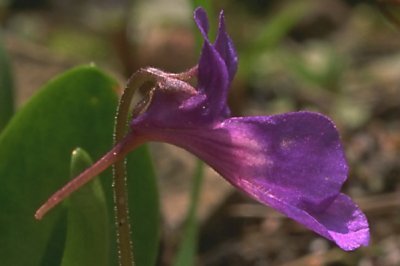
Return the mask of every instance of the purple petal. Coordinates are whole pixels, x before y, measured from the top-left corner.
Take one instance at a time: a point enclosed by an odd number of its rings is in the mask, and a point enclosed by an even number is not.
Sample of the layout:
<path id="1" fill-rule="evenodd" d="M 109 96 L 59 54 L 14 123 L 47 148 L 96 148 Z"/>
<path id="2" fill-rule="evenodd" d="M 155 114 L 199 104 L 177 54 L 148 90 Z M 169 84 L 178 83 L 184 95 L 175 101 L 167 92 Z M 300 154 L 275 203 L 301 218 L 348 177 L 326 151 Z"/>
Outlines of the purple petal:
<path id="1" fill-rule="evenodd" d="M 206 41 L 203 47 L 199 63 L 198 74 L 198 90 L 203 93 L 207 96 L 207 100 L 208 106 L 205 107 L 215 116 L 220 116 L 221 113 L 225 113 L 227 107 L 226 102 L 229 83 L 229 79 L 225 63 L 219 55 L 215 48 L 213 47 Z"/>
<path id="2" fill-rule="evenodd" d="M 234 152 L 236 157 L 240 151 L 241 155 L 243 176 L 233 177 L 232 182 L 239 183 L 243 180 L 250 180 L 258 185 L 274 190 L 274 194 L 279 195 L 284 201 L 310 211 L 317 211 L 324 210 L 334 199 L 339 193 L 340 188 L 347 177 L 348 168 L 338 134 L 332 122 L 320 114 L 305 112 L 298 112 L 266 117 L 233 118 L 223 122 L 223 127 L 230 132 L 232 143 L 244 147 Z"/>
<path id="3" fill-rule="evenodd" d="M 203 8 L 197 8 L 194 12 L 194 19 L 204 39 L 208 39 L 208 36 L 209 26 L 207 14 Z"/>
<path id="4" fill-rule="evenodd" d="M 332 239 L 344 250 L 353 250 L 357 248 L 361 245 L 367 246 L 369 241 L 369 228 L 367 219 L 363 212 L 357 207 L 347 195 L 340 194 L 330 206 L 328 209 L 320 213 L 314 213 L 313 216 L 318 222 L 325 226 Z"/>
<path id="5" fill-rule="evenodd" d="M 237 54 L 232 41 L 231 39 L 226 32 L 225 27 L 225 23 L 223 11 L 221 11 L 219 21 L 219 26 L 218 33 L 214 46 L 217 50 L 224 61 L 228 70 L 229 77 L 229 81 L 231 82 L 237 70 L 238 59 Z"/>
<path id="6" fill-rule="evenodd" d="M 328 119 L 320 114 L 305 112 L 300 112 L 266 117 L 242 118 L 234 118 L 226 121 L 223 125 L 230 133 L 232 143 L 236 146 L 233 156 L 240 158 L 240 167 L 234 171 L 228 170 L 227 179 L 237 187 L 259 201 L 274 208 L 323 236 L 334 241 L 344 250 L 351 250 L 368 243 L 369 237 L 368 223 L 365 216 L 353 202 L 346 196 L 339 193 L 341 186 L 347 177 L 348 169 L 343 150 L 334 124 Z"/>
<path id="7" fill-rule="evenodd" d="M 227 117 L 229 110 L 226 103 L 228 89 L 229 89 L 230 82 L 236 70 L 236 64 L 232 58 L 231 51 L 235 55 L 232 42 L 229 40 L 224 31 L 224 21 L 220 22 L 219 40 L 217 44 L 219 51 L 210 42 L 207 36 L 208 30 L 208 23 L 207 16 L 204 10 L 200 8 L 195 10 L 194 17 L 199 29 L 203 36 L 204 42 L 198 65 L 198 90 L 206 95 L 208 104 L 206 107 L 214 117 Z"/>
<path id="8" fill-rule="evenodd" d="M 229 77 L 229 81 L 232 81 L 237 69 L 238 57 L 232 41 L 226 31 L 225 26 L 224 12 L 222 11 L 220 12 L 219 21 L 218 34 L 215 42 L 213 46 L 217 51 L 225 63 L 228 71 Z M 197 8 L 194 13 L 194 18 L 197 25 L 205 41 L 209 41 L 208 37 L 209 25 L 207 15 L 204 9 L 200 8 Z"/>
<path id="9" fill-rule="evenodd" d="M 243 183 L 241 189 L 260 202 L 269 206 L 275 209 L 324 237 L 335 242 L 341 249 L 348 251 L 353 250 L 361 246 L 367 246 L 369 241 L 369 231 L 368 222 L 364 214 L 347 195 L 340 193 L 335 199 L 325 210 L 318 212 L 309 212 L 296 206 L 291 205 L 270 193 L 264 188 L 249 183 Z"/>
<path id="10" fill-rule="evenodd" d="M 136 129 L 139 134 L 150 136 L 151 140 L 167 142 L 182 147 L 195 154 L 206 162 L 236 187 L 261 202 L 274 208 L 323 236 L 334 241 L 343 249 L 350 250 L 367 244 L 369 235 L 368 224 L 364 215 L 352 201 L 340 192 L 341 187 L 347 176 L 348 169 L 343 150 L 334 124 L 324 116 L 316 113 L 304 112 L 297 112 L 265 117 L 232 118 L 208 127 L 186 127 L 164 130 L 157 130 L 141 127 Z"/>

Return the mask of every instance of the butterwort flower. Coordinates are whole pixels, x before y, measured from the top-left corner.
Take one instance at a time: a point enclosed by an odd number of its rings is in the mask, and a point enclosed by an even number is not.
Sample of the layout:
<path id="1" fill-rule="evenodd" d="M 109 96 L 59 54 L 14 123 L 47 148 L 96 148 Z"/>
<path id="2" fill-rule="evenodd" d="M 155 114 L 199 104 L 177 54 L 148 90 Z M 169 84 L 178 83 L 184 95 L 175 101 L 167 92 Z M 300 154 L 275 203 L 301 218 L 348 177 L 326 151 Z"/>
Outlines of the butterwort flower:
<path id="1" fill-rule="evenodd" d="M 220 14 L 218 34 L 214 44 L 208 40 L 208 21 L 204 9 L 198 8 L 194 13 L 194 19 L 204 39 L 204 43 L 198 65 L 184 74 L 170 74 L 150 67 L 141 71 L 155 77 L 156 82 L 146 92 L 146 98 L 135 108 L 129 131 L 124 139 L 94 165 L 53 195 L 36 213 L 36 218 L 41 218 L 43 214 L 74 190 L 109 166 L 122 158 L 130 151 L 145 142 L 153 141 L 170 143 L 193 153 L 208 164 L 231 184 L 254 199 L 273 208 L 324 237 L 334 242 L 343 250 L 352 250 L 369 243 L 369 229 L 366 217 L 352 200 L 340 190 L 348 175 L 348 167 L 336 127 L 331 120 L 322 114 L 310 112 L 295 112 L 269 116 L 239 117 L 231 117 L 227 102 L 227 93 L 237 68 L 237 55 L 230 37 L 226 34 L 223 13 Z M 194 88 L 187 80 L 193 76 L 197 76 L 197 84 Z"/>

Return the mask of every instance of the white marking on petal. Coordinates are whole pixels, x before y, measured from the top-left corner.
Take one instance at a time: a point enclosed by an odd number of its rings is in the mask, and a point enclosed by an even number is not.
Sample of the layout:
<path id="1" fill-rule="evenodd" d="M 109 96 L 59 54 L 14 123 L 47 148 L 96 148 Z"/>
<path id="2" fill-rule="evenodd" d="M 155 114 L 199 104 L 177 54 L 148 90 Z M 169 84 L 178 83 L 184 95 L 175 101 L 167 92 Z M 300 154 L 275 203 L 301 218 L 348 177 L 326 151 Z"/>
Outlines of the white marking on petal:
<path id="1" fill-rule="evenodd" d="M 282 139 L 280 143 L 280 148 L 284 150 L 289 150 L 292 146 L 294 142 L 293 140 L 289 139 Z"/>

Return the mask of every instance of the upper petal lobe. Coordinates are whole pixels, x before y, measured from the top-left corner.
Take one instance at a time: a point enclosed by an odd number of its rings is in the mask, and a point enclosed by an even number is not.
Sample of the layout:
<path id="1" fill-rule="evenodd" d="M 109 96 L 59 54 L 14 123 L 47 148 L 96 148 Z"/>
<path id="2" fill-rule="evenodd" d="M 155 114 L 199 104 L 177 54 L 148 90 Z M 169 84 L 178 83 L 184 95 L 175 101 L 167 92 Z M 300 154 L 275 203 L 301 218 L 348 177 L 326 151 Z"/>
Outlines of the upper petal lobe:
<path id="1" fill-rule="evenodd" d="M 225 26 L 225 21 L 223 11 L 221 11 L 219 21 L 219 25 L 218 34 L 214 44 L 214 46 L 220 55 L 223 59 L 226 65 L 228 72 L 229 78 L 229 82 L 232 81 L 237 70 L 238 59 L 237 54 L 232 41 L 226 31 Z"/>
<path id="2" fill-rule="evenodd" d="M 220 15 L 218 34 L 214 45 L 208 40 L 208 21 L 207 16 L 204 10 L 200 8 L 197 8 L 194 13 L 195 20 L 204 40 L 203 46 L 199 61 L 198 70 L 198 90 L 206 94 L 210 106 L 206 106 L 215 117 L 221 116 L 226 118 L 229 114 L 229 109 L 226 103 L 228 90 L 231 82 L 236 72 L 238 58 L 232 41 L 226 32 L 223 11 Z"/>

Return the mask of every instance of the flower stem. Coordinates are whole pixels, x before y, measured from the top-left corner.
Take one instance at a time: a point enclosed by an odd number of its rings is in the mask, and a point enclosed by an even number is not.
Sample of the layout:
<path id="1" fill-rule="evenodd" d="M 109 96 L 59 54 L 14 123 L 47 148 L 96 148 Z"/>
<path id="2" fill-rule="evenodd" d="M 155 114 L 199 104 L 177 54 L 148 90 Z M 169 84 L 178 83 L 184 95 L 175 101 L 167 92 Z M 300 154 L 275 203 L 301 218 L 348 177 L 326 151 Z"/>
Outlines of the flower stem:
<path id="1" fill-rule="evenodd" d="M 117 231 L 117 240 L 119 260 L 119 266 L 130 266 L 134 265 L 134 258 L 132 248 L 131 236 L 127 190 L 126 169 L 125 159 L 114 163 L 113 168 L 113 187 L 115 207 L 115 219 Z M 118 143 L 123 139 L 126 134 L 131 101 L 136 90 L 146 82 L 151 81 L 155 79 L 145 71 L 137 71 L 130 79 L 122 95 L 118 106 L 115 123 L 114 134 L 114 143 Z"/>
<path id="2" fill-rule="evenodd" d="M 178 80 L 183 80 L 192 78 L 197 72 L 197 66 L 188 71 L 178 74 L 165 73 L 152 68 L 145 68 L 140 70 L 133 74 L 129 80 L 120 100 L 117 111 L 114 132 L 114 143 L 117 145 L 122 139 L 129 139 L 127 141 L 136 145 L 142 141 L 135 140 L 135 136 L 131 133 L 127 133 L 127 123 L 129 116 L 131 102 L 135 91 L 144 85 L 150 83 L 152 88 L 156 87 L 161 82 L 168 83 L 168 78 Z M 132 249 L 131 234 L 129 214 L 125 159 L 113 163 L 113 185 L 115 208 L 115 218 L 117 230 L 117 240 L 120 266 L 129 266 L 134 265 L 134 257 Z M 139 105 L 139 110 L 134 110 L 133 115 L 138 114 L 145 110 L 148 106 L 147 104 Z M 187 85 L 186 90 L 191 91 L 191 87 Z"/>

